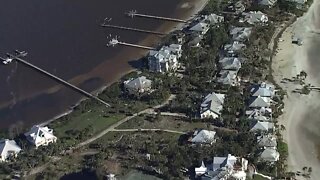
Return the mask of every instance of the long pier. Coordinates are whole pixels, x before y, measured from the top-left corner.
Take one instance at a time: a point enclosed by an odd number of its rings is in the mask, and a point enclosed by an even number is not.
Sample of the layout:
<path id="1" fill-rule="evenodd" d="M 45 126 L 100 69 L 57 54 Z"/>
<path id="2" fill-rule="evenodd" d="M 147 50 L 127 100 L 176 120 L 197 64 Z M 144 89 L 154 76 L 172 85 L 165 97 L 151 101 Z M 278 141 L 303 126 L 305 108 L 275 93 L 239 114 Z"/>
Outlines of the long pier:
<path id="1" fill-rule="evenodd" d="M 182 23 L 187 23 L 188 21 L 180 19 L 174 18 L 165 17 L 150 15 L 137 13 L 136 11 L 130 11 L 129 13 L 125 13 L 129 16 L 132 17 L 132 18 L 136 16 L 139 17 L 149 18 L 162 20 L 169 21 L 177 22 Z"/>
<path id="2" fill-rule="evenodd" d="M 108 107 L 110 107 L 110 104 L 91 94 L 85 91 L 58 77 L 36 66 L 22 59 L 17 55 L 13 55 L 8 53 L 8 54 L 12 59 L 17 61 L 42 73 L 59 82 L 84 95 L 95 100 L 96 100 L 101 103 Z"/>
<path id="3" fill-rule="evenodd" d="M 158 32 L 156 31 L 146 30 L 134 28 L 121 26 L 106 24 L 101 24 L 102 27 L 112 28 L 126 30 L 134 31 L 138 32 L 147 33 L 159 35 L 169 35 L 166 33 Z"/>
<path id="4" fill-rule="evenodd" d="M 133 44 L 119 41 L 115 38 L 114 37 L 111 41 L 110 39 L 108 46 L 114 46 L 120 44 L 118 45 L 122 45 L 132 47 L 145 49 L 150 50 L 155 50 L 155 48 L 141 45 Z"/>

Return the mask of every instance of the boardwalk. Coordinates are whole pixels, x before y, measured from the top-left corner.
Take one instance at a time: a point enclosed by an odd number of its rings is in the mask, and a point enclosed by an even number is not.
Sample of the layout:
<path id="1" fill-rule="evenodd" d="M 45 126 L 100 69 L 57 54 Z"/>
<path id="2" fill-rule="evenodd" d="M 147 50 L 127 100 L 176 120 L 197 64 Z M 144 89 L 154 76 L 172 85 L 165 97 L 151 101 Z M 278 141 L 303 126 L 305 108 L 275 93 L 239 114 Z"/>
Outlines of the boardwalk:
<path id="1" fill-rule="evenodd" d="M 121 26 L 106 24 L 101 24 L 102 27 L 111 28 L 119 29 L 124 30 L 134 31 L 139 32 L 152 34 L 161 35 L 169 35 L 166 33 L 158 32 L 156 31 L 146 30 L 134 28 Z"/>
<path id="2" fill-rule="evenodd" d="M 27 66 L 32 68 L 41 73 L 59 82 L 68 87 L 69 87 L 74 90 L 88 97 L 98 101 L 99 102 L 103 104 L 108 107 L 110 107 L 110 104 L 89 93 L 62 79 L 40 68 L 22 59 L 17 56 L 11 54 L 7 54 L 9 55 L 15 60 Z"/>

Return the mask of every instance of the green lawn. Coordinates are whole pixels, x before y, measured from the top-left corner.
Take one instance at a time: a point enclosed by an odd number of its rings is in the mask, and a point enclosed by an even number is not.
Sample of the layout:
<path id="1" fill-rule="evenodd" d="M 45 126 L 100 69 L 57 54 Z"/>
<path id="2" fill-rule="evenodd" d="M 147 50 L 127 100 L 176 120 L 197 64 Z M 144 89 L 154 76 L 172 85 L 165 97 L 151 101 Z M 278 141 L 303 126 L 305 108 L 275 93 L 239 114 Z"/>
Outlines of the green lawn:
<path id="1" fill-rule="evenodd" d="M 179 117 L 164 116 L 160 116 L 156 117 L 156 116 L 152 117 L 152 115 L 141 115 L 119 126 L 118 129 L 143 128 L 141 129 L 166 129 L 180 131 L 185 132 L 192 131 L 195 129 L 208 129 L 208 123 L 200 122 L 193 122 L 186 120 L 184 120 Z"/>

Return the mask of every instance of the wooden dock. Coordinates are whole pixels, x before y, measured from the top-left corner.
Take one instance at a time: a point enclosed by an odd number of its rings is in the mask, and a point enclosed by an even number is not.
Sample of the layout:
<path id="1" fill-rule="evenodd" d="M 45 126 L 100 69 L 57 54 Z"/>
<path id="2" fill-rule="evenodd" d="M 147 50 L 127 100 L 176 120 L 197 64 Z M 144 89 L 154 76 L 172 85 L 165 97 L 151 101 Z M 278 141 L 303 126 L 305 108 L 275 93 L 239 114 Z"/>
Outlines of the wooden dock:
<path id="1" fill-rule="evenodd" d="M 151 15 L 136 13 L 138 12 L 133 10 L 128 13 L 125 13 L 129 16 L 132 17 L 132 18 L 136 16 L 137 17 L 149 18 L 162 20 L 169 21 L 177 22 L 182 23 L 187 23 L 188 21 L 180 19 L 174 18 L 164 17 Z"/>
<path id="2" fill-rule="evenodd" d="M 110 104 L 91 94 L 79 88 L 64 80 L 42 69 L 20 58 L 19 55 L 13 55 L 8 53 L 8 54 L 12 59 L 17 61 L 39 72 L 53 79 L 70 88 L 88 97 L 98 101 L 99 102 L 108 107 L 110 107 Z"/>
<path id="3" fill-rule="evenodd" d="M 111 46 L 119 45 L 117 44 L 131 47 L 146 49 L 149 50 L 155 50 L 155 48 L 146 46 L 140 45 L 129 43 L 119 41 L 117 38 L 114 38 L 110 40 L 108 44 L 109 48 Z"/>
<path id="4" fill-rule="evenodd" d="M 144 33 L 146 33 L 160 35 L 169 35 L 166 33 L 158 32 L 156 31 L 146 30 L 134 28 L 127 27 L 114 25 L 106 24 L 101 24 L 102 27 L 112 28 L 126 30 L 139 32 Z"/>

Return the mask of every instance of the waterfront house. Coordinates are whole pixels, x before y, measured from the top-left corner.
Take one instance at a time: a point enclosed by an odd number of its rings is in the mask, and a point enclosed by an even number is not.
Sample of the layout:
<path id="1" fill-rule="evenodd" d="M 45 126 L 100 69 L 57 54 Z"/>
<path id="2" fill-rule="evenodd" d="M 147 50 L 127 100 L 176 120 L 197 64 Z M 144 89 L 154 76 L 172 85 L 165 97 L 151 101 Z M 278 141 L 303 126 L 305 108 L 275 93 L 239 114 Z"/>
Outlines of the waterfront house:
<path id="1" fill-rule="evenodd" d="M 268 16 L 260 11 L 252 11 L 248 12 L 245 12 L 241 14 L 244 16 L 244 19 L 241 19 L 240 22 L 247 22 L 249 24 L 254 25 L 252 24 L 263 23 L 267 23 L 268 21 Z"/>
<path id="2" fill-rule="evenodd" d="M 238 71 L 241 67 L 241 63 L 239 59 L 240 58 L 232 57 L 224 57 L 224 58 L 219 61 L 219 62 L 221 69 L 225 70 L 229 70 Z"/>
<path id="3" fill-rule="evenodd" d="M 148 79 L 144 76 L 139 77 L 134 79 L 132 79 L 125 81 L 124 82 L 124 87 L 129 94 L 134 94 L 138 95 L 149 91 L 151 90 L 152 81 Z"/>
<path id="4" fill-rule="evenodd" d="M 203 21 L 203 22 L 208 24 L 213 25 L 224 22 L 224 18 L 225 17 L 221 16 L 215 14 L 211 14 L 209 15 L 205 15 L 205 17 Z"/>
<path id="5" fill-rule="evenodd" d="M 13 157 L 13 158 L 17 156 L 17 155 L 21 150 L 21 149 L 14 140 L 4 139 L 5 140 L 0 140 L 0 162 L 4 162 L 8 160 L 8 159 Z"/>
<path id="6" fill-rule="evenodd" d="M 148 59 L 149 70 L 152 71 L 156 72 L 160 72 L 175 71 L 178 67 L 178 59 L 181 57 L 182 53 L 182 46 L 177 44 L 172 44 L 169 46 L 164 46 L 158 51 L 152 50 L 149 52 Z"/>
<path id="7" fill-rule="evenodd" d="M 250 131 L 258 131 L 267 132 L 274 131 L 274 123 L 261 121 L 257 121 L 253 122 L 252 129 L 251 127 Z"/>
<path id="8" fill-rule="evenodd" d="M 202 164 L 199 168 L 195 168 L 196 179 L 197 178 L 207 180 L 211 179 L 212 180 L 229 180 L 227 179 L 245 180 L 246 178 L 246 174 L 248 163 L 246 159 L 238 157 L 236 157 L 230 154 L 229 153 L 227 157 L 214 157 L 212 163 L 207 166 L 202 162 Z"/>
<path id="9" fill-rule="evenodd" d="M 209 144 L 211 145 L 216 142 L 215 136 L 216 132 L 215 131 L 203 130 L 196 130 L 193 135 L 191 140 L 190 141 L 191 143 L 198 144 Z"/>
<path id="10" fill-rule="evenodd" d="M 272 148 L 265 148 L 260 155 L 260 158 L 263 162 L 264 161 L 268 162 L 272 164 L 277 161 L 279 160 L 280 155 L 278 151 L 276 149 Z"/>
<path id="11" fill-rule="evenodd" d="M 266 82 L 264 82 L 259 85 L 256 85 L 258 84 L 252 86 L 250 90 L 250 92 L 251 96 L 258 97 L 258 96 L 263 97 L 268 97 L 272 98 L 275 94 L 275 89 L 274 85 L 265 83 Z"/>
<path id="12" fill-rule="evenodd" d="M 277 140 L 276 136 L 275 136 L 271 134 L 263 134 L 265 135 L 258 136 L 257 139 L 258 146 L 264 148 L 271 148 L 276 149 L 277 147 Z"/>
<path id="13" fill-rule="evenodd" d="M 49 127 L 42 127 L 38 125 L 34 126 L 33 126 L 29 132 L 25 133 L 25 135 L 28 141 L 33 144 L 37 147 L 42 146 L 46 146 L 50 144 L 51 143 L 55 143 L 57 139 L 57 137 L 53 135 L 53 130 L 48 128 Z"/>
<path id="14" fill-rule="evenodd" d="M 221 110 L 222 112 L 225 96 L 225 94 L 218 94 L 213 92 L 213 93 L 207 95 L 201 105 L 200 110 L 200 117 L 203 118 L 218 118 L 221 114 Z"/>
<path id="15" fill-rule="evenodd" d="M 259 5 L 272 7 L 273 6 L 277 3 L 277 0 L 257 0 L 257 2 Z"/>
<path id="16" fill-rule="evenodd" d="M 244 5 L 243 1 L 238 1 L 236 2 L 231 4 L 227 7 L 228 11 L 234 12 L 236 14 L 240 14 L 246 10 L 245 3 Z"/>
<path id="17" fill-rule="evenodd" d="M 243 42 L 248 40 L 252 32 L 252 28 L 250 27 L 232 27 L 229 33 L 234 41 L 238 41 Z"/>
<path id="18" fill-rule="evenodd" d="M 240 51 L 246 48 L 246 45 L 238 41 L 235 41 L 231 44 L 225 44 L 224 47 L 224 51 L 228 54 L 235 54 Z"/>
<path id="19" fill-rule="evenodd" d="M 252 96 L 249 100 L 249 107 L 252 108 L 260 108 L 265 107 L 267 108 L 271 106 L 271 101 L 272 101 L 270 97 L 254 96 Z"/>
<path id="20" fill-rule="evenodd" d="M 201 35 L 205 35 L 208 31 L 210 27 L 210 25 L 202 21 L 200 22 L 199 22 L 190 28 L 189 30 L 197 33 Z"/>
<path id="21" fill-rule="evenodd" d="M 217 78 L 217 82 L 226 85 L 236 86 L 238 82 L 237 73 L 239 72 L 235 70 L 221 70 L 218 75 Z"/>

